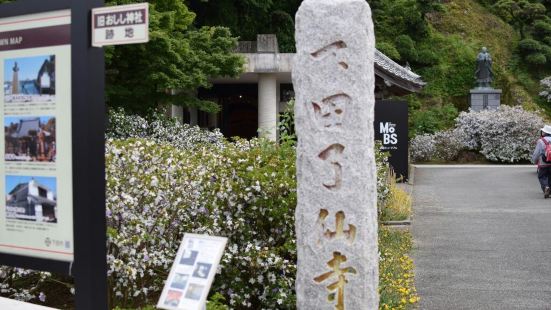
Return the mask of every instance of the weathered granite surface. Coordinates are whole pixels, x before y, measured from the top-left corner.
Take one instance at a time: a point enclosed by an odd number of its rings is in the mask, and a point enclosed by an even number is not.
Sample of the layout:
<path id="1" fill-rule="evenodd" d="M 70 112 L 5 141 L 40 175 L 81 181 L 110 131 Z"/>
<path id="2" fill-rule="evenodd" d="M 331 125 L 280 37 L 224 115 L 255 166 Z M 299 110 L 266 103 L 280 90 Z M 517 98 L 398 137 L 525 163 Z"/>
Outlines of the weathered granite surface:
<path id="1" fill-rule="evenodd" d="M 293 81 L 296 94 L 295 123 L 298 140 L 297 157 L 298 203 L 296 213 L 296 227 L 298 251 L 298 269 L 296 285 L 298 309 L 378 309 L 378 258 L 377 235 L 376 178 L 373 144 L 374 84 L 374 63 L 375 41 L 370 9 L 365 0 L 304 0 L 296 16 L 296 33 L 297 51 L 293 73 Z"/>

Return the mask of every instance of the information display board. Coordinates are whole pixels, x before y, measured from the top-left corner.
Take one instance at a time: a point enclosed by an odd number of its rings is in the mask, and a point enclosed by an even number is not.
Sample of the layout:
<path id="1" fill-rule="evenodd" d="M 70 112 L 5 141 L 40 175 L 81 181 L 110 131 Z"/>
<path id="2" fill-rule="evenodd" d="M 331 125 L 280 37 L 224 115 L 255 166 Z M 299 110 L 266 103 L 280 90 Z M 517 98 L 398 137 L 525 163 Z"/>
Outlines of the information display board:
<path id="1" fill-rule="evenodd" d="M 92 47 L 90 43 L 91 34 L 90 19 L 92 9 L 104 6 L 104 0 L 75 1 L 71 0 L 18 0 L 0 5 L 0 76 L 2 87 L 0 94 L 0 115 L 3 122 L 4 139 L 0 139 L 0 194 L 4 196 L 0 208 L 0 265 L 52 272 L 73 276 L 75 286 L 75 308 L 81 310 L 108 309 L 107 288 L 105 193 L 105 136 L 104 49 Z"/>
<path id="2" fill-rule="evenodd" d="M 203 310 L 206 304 L 206 300 L 220 260 L 227 242 L 227 238 L 193 234 L 185 234 L 178 251 L 170 273 L 157 305 L 158 308 L 173 310 Z"/>
<path id="3" fill-rule="evenodd" d="M 3 124 L 3 137 L 0 143 L 0 191 L 3 201 L 0 211 L 0 253 L 35 257 L 61 261 L 73 261 L 73 227 L 72 119 L 71 66 L 71 10 L 55 11 L 0 19 L 0 79 L 3 87 L 0 91 L 0 114 Z"/>

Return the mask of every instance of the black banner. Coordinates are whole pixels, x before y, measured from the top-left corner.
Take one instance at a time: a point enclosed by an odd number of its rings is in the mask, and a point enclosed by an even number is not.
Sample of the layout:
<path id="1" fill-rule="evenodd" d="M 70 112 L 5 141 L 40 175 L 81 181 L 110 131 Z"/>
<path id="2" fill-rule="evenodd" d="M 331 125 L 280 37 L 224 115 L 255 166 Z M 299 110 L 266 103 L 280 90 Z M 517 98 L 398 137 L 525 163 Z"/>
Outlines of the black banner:
<path id="1" fill-rule="evenodd" d="M 389 152 L 390 155 L 389 162 L 397 177 L 403 177 L 406 181 L 408 177 L 408 146 L 409 142 L 408 133 L 408 109 L 407 102 L 403 101 L 383 100 L 376 102 L 375 109 L 375 119 L 374 123 L 375 131 L 375 140 L 381 141 L 383 145 L 381 150 Z"/>

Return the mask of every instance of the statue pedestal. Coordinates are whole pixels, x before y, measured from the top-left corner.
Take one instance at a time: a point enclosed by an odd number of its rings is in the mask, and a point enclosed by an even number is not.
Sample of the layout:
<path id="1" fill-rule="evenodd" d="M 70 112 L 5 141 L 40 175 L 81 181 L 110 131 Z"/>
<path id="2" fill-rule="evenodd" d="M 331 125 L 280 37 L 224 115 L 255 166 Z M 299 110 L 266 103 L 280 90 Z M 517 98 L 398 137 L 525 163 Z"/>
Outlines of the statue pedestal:
<path id="1" fill-rule="evenodd" d="M 502 91 L 501 89 L 485 88 L 476 88 L 470 90 L 470 108 L 474 111 L 480 111 L 486 109 L 496 109 L 500 106 L 500 102 Z"/>

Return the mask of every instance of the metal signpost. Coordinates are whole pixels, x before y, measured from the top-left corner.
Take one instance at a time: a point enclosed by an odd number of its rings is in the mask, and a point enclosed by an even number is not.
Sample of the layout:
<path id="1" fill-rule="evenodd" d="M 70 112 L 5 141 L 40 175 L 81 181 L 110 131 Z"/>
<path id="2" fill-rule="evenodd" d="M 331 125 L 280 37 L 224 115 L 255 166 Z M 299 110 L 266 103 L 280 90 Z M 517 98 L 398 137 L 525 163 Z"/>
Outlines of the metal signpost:
<path id="1" fill-rule="evenodd" d="M 104 0 L 20 0 L 0 7 L 0 67 L 3 89 L 0 93 L 0 111 L 3 117 L 5 139 L 0 145 L 5 154 L 0 159 L 0 190 L 5 198 L 4 208 L 0 208 L 0 264 L 74 275 L 76 292 L 75 301 L 76 309 L 107 309 L 105 193 L 104 132 L 105 122 L 104 83 L 104 51 L 91 46 L 91 10 L 104 4 Z"/>

